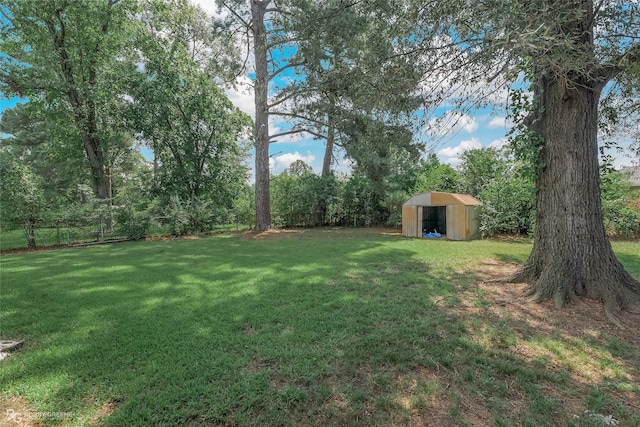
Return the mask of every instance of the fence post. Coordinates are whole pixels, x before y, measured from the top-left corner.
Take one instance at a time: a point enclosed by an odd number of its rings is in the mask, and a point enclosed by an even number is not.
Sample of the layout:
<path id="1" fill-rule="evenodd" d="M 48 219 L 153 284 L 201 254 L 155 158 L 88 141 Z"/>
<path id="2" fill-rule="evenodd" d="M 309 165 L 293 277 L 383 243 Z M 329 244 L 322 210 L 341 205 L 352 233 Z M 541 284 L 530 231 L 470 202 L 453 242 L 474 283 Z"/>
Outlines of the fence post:
<path id="1" fill-rule="evenodd" d="M 67 221 L 66 226 L 67 242 L 67 246 L 71 246 L 70 239 L 70 235 L 69 224 Z"/>
<path id="2" fill-rule="evenodd" d="M 60 226 L 60 225 L 57 221 L 56 224 L 56 245 L 59 246 L 61 245 Z"/>

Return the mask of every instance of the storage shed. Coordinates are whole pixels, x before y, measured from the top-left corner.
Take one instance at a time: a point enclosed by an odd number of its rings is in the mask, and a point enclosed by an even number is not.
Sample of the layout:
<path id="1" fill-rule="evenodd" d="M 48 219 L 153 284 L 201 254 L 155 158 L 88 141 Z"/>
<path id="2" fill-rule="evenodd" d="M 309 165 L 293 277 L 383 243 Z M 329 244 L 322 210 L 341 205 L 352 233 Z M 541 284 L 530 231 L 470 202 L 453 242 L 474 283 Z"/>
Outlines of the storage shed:
<path id="1" fill-rule="evenodd" d="M 479 231 L 479 208 L 480 202 L 471 195 L 435 192 L 426 192 L 412 197 L 403 204 L 402 217 L 402 234 L 406 237 L 422 237 L 424 233 L 438 232 L 450 240 L 470 240 L 477 236 Z"/>

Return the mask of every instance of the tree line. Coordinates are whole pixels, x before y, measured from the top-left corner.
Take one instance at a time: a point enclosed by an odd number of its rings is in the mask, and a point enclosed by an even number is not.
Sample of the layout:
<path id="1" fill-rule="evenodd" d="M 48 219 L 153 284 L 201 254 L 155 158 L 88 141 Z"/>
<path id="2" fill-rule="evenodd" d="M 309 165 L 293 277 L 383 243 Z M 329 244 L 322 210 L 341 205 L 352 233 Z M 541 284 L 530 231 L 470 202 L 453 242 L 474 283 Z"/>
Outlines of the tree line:
<path id="1" fill-rule="evenodd" d="M 480 232 L 484 238 L 504 234 L 510 235 L 533 236 L 535 228 L 535 182 L 526 169 L 515 159 L 509 147 L 474 149 L 462 152 L 460 165 L 456 168 L 442 162 L 433 154 L 418 162 L 397 170 L 385 178 L 383 193 L 377 191 L 371 180 L 360 174 L 345 175 L 335 174 L 324 176 L 315 174 L 310 166 L 298 159 L 286 170 L 271 179 L 271 199 L 274 225 L 278 227 L 351 226 L 384 226 L 399 227 L 402 223 L 402 204 L 412 196 L 423 192 L 434 191 L 470 194 L 482 201 L 480 212 Z M 640 195 L 631 192 L 628 176 L 613 169 L 610 162 L 605 162 L 601 168 L 603 214 L 608 235 L 626 238 L 640 237 L 640 210 L 634 207 Z"/>

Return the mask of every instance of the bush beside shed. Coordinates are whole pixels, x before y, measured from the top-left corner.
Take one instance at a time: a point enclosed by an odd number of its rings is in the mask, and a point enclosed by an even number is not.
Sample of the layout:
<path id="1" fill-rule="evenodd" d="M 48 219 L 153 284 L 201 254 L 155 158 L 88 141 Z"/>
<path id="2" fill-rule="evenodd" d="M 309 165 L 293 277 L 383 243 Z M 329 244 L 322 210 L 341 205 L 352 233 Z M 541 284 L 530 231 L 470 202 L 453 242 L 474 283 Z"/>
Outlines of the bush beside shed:
<path id="1" fill-rule="evenodd" d="M 422 237 L 424 233 L 438 232 L 445 238 L 449 240 L 470 240 L 479 236 L 479 219 L 480 201 L 470 195 L 435 192 L 428 192 L 415 195 L 403 204 L 402 215 L 402 234 L 406 237 Z"/>

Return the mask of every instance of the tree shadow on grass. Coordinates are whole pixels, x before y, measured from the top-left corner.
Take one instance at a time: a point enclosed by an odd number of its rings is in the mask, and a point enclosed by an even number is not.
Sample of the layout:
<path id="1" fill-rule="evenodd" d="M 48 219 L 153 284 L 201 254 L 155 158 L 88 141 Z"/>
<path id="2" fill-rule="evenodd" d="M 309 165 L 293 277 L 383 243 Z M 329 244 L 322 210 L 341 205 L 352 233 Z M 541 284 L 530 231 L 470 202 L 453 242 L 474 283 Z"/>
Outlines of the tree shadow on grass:
<path id="1" fill-rule="evenodd" d="M 562 416 L 557 400 L 543 400 L 546 386 L 572 388 L 572 379 L 535 359 L 514 352 L 512 329 L 525 326 L 507 324 L 497 317 L 467 317 L 458 310 L 477 273 L 442 269 L 419 257 L 420 246 L 389 244 L 388 238 L 372 234 L 350 235 L 348 239 L 318 239 L 307 233 L 304 238 L 262 241 L 223 236 L 193 241 L 155 242 L 32 255 L 28 263 L 8 262 L 3 267 L 3 331 L 27 339 L 26 348 L 5 362 L 0 377 L 5 393 L 26 397 L 38 411 L 73 413 L 67 424 L 86 425 L 102 421 L 108 425 L 406 425 L 491 425 L 498 421 L 544 420 L 546 415 Z M 482 293 L 473 293 L 476 303 L 482 308 Z M 479 331 L 489 331 L 496 336 L 487 340 Z"/>

